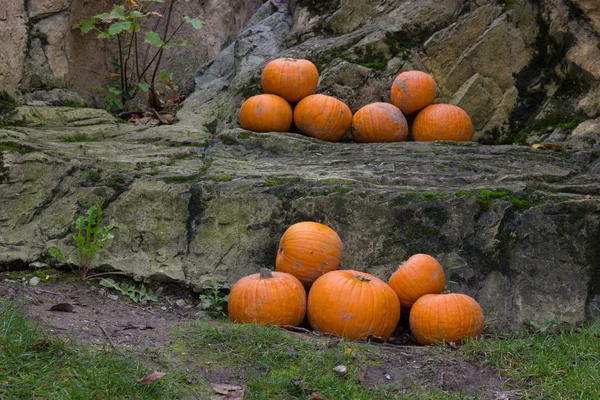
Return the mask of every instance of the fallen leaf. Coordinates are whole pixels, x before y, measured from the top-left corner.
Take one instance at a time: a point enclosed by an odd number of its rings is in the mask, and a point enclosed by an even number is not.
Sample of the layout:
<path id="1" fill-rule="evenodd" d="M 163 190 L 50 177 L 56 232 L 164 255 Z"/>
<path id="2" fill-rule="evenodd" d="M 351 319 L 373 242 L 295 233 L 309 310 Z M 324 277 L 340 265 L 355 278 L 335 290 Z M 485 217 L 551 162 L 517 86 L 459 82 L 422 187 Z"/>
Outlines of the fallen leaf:
<path id="1" fill-rule="evenodd" d="M 225 395 L 229 394 L 229 392 L 242 390 L 243 388 L 239 386 L 235 385 L 225 384 L 221 384 L 211 383 L 210 385 L 212 389 L 216 392 L 220 394 Z"/>
<path id="2" fill-rule="evenodd" d="M 161 378 L 165 376 L 166 374 L 161 372 L 155 371 L 154 372 L 142 379 L 138 380 L 139 383 L 143 385 L 148 385 Z"/>
<path id="3" fill-rule="evenodd" d="M 245 393 L 247 389 L 246 387 L 242 387 L 242 388 L 230 392 L 226 395 L 219 400 L 243 400 L 244 396 Z"/>
<path id="4" fill-rule="evenodd" d="M 541 143 L 535 143 L 537 144 L 533 144 L 532 147 L 533 149 L 552 150 L 560 150 L 562 147 L 562 145 L 558 143 L 545 143 L 539 144 Z"/>
<path id="5" fill-rule="evenodd" d="M 75 312 L 73 311 L 73 307 L 71 304 L 67 303 L 61 303 L 54 305 L 48 310 L 50 311 L 69 312 Z"/>
<path id="6" fill-rule="evenodd" d="M 588 194 L 589 195 L 585 195 L 584 198 L 587 199 L 592 199 L 592 196 Z"/>
<path id="7" fill-rule="evenodd" d="M 325 400 L 325 397 L 321 394 L 317 392 L 315 392 L 311 394 L 308 400 Z"/>
<path id="8" fill-rule="evenodd" d="M 345 354 L 351 354 L 353 353 L 353 349 L 350 347 L 346 347 L 344 351 Z"/>

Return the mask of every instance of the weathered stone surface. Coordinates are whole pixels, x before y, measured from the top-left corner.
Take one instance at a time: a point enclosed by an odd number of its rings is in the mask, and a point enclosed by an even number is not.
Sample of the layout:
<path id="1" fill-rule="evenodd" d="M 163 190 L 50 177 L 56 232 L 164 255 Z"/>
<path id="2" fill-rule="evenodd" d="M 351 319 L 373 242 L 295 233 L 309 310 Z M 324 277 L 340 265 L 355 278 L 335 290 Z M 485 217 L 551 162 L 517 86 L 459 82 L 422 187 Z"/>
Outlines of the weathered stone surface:
<path id="1" fill-rule="evenodd" d="M 583 122 L 576 127 L 569 138 L 569 145 L 580 148 L 600 148 L 600 118 L 593 120 L 588 120 Z"/>
<path id="2" fill-rule="evenodd" d="M 318 221 L 333 227 L 344 241 L 343 266 L 370 272 L 385 279 L 409 256 L 421 251 L 438 257 L 446 270 L 449 290 L 471 294 L 484 306 L 490 328 L 518 328 L 529 321 L 559 318 L 573 322 L 597 316 L 592 304 L 600 295 L 596 244 L 600 237 L 600 160 L 590 149 L 556 152 L 516 146 L 410 142 L 389 144 L 325 143 L 293 133 L 252 133 L 240 129 L 226 130 L 216 135 L 192 127 L 178 126 L 149 128 L 113 124 L 113 135 L 82 142 L 63 141 L 64 136 L 78 137 L 91 127 L 5 127 L 0 133 L 3 148 L 0 169 L 0 265 L 27 265 L 35 261 L 48 262 L 47 247 L 56 246 L 69 254 L 73 248 L 73 221 L 96 201 L 104 207 L 106 222 L 115 223 L 115 237 L 101 254 L 101 264 L 144 277 L 173 280 L 200 290 L 221 282 L 229 285 L 264 266 L 273 268 L 278 240 L 288 226 L 302 220 Z"/>
<path id="3" fill-rule="evenodd" d="M 0 11 L 0 43 L 3 43 L 0 47 L 0 90 L 4 90 L 10 93 L 14 92 L 20 82 L 23 71 L 25 56 L 25 50 L 27 43 L 27 33 L 24 3 L 23 1 L 3 1 Z"/>
<path id="4" fill-rule="evenodd" d="M 596 31 L 600 32 L 600 3 L 594 0 L 573 0 L 573 3 L 584 12 L 584 13 L 591 22 L 593 26 Z"/>
<path id="5" fill-rule="evenodd" d="M 82 98 L 76 92 L 63 89 L 54 89 L 49 91 L 39 91 L 28 93 L 23 96 L 23 99 L 26 105 L 37 106 L 80 106 L 85 108 L 86 104 Z"/>
<path id="6" fill-rule="evenodd" d="M 112 125 L 116 124 L 115 118 L 105 110 L 86 108 L 58 107 L 50 107 L 20 106 L 7 118 L 7 124 L 12 124 L 34 126 L 86 126 L 102 124 L 107 124 Z"/>
<path id="7" fill-rule="evenodd" d="M 461 87 L 455 94 L 451 102 L 465 110 L 470 117 L 475 131 L 481 131 L 484 126 L 493 116 L 494 112 L 503 99 L 503 93 L 494 80 L 485 77 L 477 73 L 466 82 Z"/>

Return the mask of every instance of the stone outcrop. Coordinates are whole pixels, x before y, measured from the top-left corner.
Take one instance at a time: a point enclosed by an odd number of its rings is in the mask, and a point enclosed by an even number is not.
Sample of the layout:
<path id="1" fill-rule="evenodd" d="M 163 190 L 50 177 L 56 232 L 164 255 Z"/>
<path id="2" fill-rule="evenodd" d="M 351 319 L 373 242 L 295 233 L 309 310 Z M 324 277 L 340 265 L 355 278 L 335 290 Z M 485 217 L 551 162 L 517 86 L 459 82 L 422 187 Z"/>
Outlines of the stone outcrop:
<path id="1" fill-rule="evenodd" d="M 291 2 L 269 1 L 263 6 L 262 11 L 277 10 L 273 16 L 245 30 L 235 43 L 217 58 L 197 71 L 197 92 L 186 104 L 180 116 L 183 123 L 209 127 L 211 131 L 237 126 L 236 110 L 244 99 L 260 92 L 259 78 L 260 68 L 271 58 L 284 56 L 307 58 L 316 63 L 322 75 L 317 91 L 335 96 L 346 102 L 354 112 L 370 102 L 388 101 L 391 82 L 399 72 L 409 69 L 425 70 L 433 75 L 438 84 L 437 102 L 449 102 L 463 107 L 473 119 L 476 139 L 485 143 L 510 143 L 540 129 L 600 115 L 599 99 L 600 81 L 598 71 L 600 52 L 599 34 L 594 25 L 595 8 L 588 2 L 565 2 L 561 0 L 542 2 L 522 0 L 510 9 L 496 1 L 424 1 L 414 2 L 392 1 L 375 5 L 362 1 L 324 4 L 300 0 Z M 287 22 L 274 30 L 273 18 L 292 22 L 288 32 Z M 241 53 L 247 48 L 260 49 L 260 53 L 249 57 Z M 213 81 L 221 82 L 229 89 L 224 93 L 218 91 Z"/>
<path id="2" fill-rule="evenodd" d="M 595 141 L 559 151 L 518 146 L 410 142 L 389 144 L 326 143 L 294 133 L 252 133 L 237 128 L 214 135 L 203 129 L 181 126 L 140 127 L 117 124 L 105 111 L 76 108 L 20 107 L 11 117 L 21 125 L 0 129 L 1 162 L 0 167 L 0 266 L 22 266 L 37 261 L 52 262 L 46 250 L 54 245 L 74 259 L 73 221 L 96 201 L 104 207 L 106 222 L 115 224 L 114 238 L 101 254 L 100 264 L 146 278 L 169 280 L 201 290 L 220 282 L 229 285 L 264 266 L 273 268 L 279 238 L 290 224 L 304 220 L 321 221 L 336 230 L 344 242 L 343 267 L 367 271 L 385 279 L 410 255 L 421 252 L 437 256 L 446 270 L 449 290 L 472 294 L 485 308 L 489 326 L 501 329 L 519 328 L 530 322 L 558 318 L 571 322 L 596 317 L 600 299 L 600 257 L 597 244 L 600 239 L 600 162 Z M 575 132 L 586 139 L 599 134 L 597 122 L 581 124 Z"/>

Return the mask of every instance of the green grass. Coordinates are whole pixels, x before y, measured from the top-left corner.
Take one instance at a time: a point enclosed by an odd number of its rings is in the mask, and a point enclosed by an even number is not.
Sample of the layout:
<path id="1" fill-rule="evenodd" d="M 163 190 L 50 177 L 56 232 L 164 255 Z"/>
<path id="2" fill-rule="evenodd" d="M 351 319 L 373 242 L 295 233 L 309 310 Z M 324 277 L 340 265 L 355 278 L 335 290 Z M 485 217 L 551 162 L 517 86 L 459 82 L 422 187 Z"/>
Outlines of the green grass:
<path id="1" fill-rule="evenodd" d="M 524 399 L 596 399 L 600 397 L 600 321 L 592 325 L 580 326 L 549 325 L 529 334 L 515 334 L 506 338 L 483 339 L 469 342 L 463 349 L 485 362 L 498 366 L 504 375 L 523 388 Z"/>
<path id="2" fill-rule="evenodd" d="M 56 337 L 47 336 L 26 320 L 22 311 L 14 302 L 3 299 L 0 303 L 0 399 L 7 399 L 124 399 L 180 399 L 178 386 L 168 376 L 148 386 L 139 385 L 137 381 L 152 372 L 141 364 L 125 356 L 110 350 L 94 350 L 67 343 Z"/>
<path id="3" fill-rule="evenodd" d="M 6 141 L 1 143 L 0 144 L 0 151 L 14 152 L 23 153 L 29 153 L 33 151 L 33 149 L 29 146 L 15 142 L 11 141 Z"/>
<path id="4" fill-rule="evenodd" d="M 384 392 L 369 390 L 358 382 L 358 368 L 363 353 L 359 352 L 360 344 L 343 341 L 332 347 L 311 338 L 301 339 L 289 335 L 277 328 L 248 324 L 244 325 L 220 324 L 197 321 L 176 331 L 176 347 L 186 354 L 190 361 L 199 360 L 213 368 L 237 367 L 246 370 L 248 391 L 244 399 L 307 399 L 312 392 L 320 392 L 325 398 L 338 400 L 349 399 L 356 400 L 381 398 Z M 339 364 L 347 366 L 347 377 L 340 376 L 332 370 Z"/>

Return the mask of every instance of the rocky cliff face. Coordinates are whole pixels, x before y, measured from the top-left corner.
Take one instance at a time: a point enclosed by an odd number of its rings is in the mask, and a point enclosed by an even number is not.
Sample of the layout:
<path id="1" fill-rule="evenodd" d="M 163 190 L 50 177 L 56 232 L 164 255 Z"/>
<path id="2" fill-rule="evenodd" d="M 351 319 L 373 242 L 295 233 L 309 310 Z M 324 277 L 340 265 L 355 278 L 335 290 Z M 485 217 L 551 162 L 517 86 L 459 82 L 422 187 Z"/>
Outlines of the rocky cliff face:
<path id="1" fill-rule="evenodd" d="M 111 10 L 115 3 L 111 0 L 90 1 L 56 0 L 0 0 L 0 40 L 3 44 L 0 49 L 0 89 L 18 97 L 26 93 L 24 101 L 47 100 L 49 96 L 43 93 L 53 89 L 67 89 L 79 94 L 82 98 L 68 97 L 64 102 L 84 100 L 93 105 L 102 106 L 102 94 L 92 91 L 91 87 L 97 84 L 105 85 L 112 70 L 111 63 L 118 51 L 105 41 L 97 40 L 93 34 L 84 36 L 74 26 L 82 19 Z M 178 85 L 192 89 L 190 78 L 197 66 L 215 57 L 223 47 L 231 42 L 261 4 L 263 0 L 233 1 L 209 0 L 205 1 L 180 2 L 174 21 L 186 14 L 205 20 L 203 30 L 197 31 L 185 26 L 177 34 L 193 43 L 192 49 L 176 49 L 165 54 L 162 66 L 173 73 Z M 157 29 L 163 29 L 162 23 Z"/>
<path id="2" fill-rule="evenodd" d="M 463 107 L 473 119 L 477 140 L 486 143 L 524 142 L 526 136 L 549 126 L 566 125 L 572 129 L 579 121 L 600 116 L 600 34 L 596 26 L 600 16 L 595 0 L 573 2 L 560 0 L 542 1 L 523 0 L 516 2 L 450 0 L 446 1 L 359 1 L 325 2 L 298 0 L 268 2 L 271 15 L 253 29 L 246 29 L 235 44 L 200 70 L 197 79 L 197 100 L 189 100 L 181 116 L 182 120 L 202 125 L 216 123 L 218 128 L 237 126 L 236 110 L 243 98 L 260 91 L 258 79 L 261 66 L 276 55 L 311 59 L 322 72 L 318 91 L 336 96 L 346 102 L 353 112 L 369 102 L 388 101 L 391 82 L 400 71 L 418 69 L 432 73 L 438 84 L 438 102 L 449 102 Z M 229 88 L 228 93 L 219 93 L 214 80 Z M 214 110 L 207 110 L 207 104 L 215 104 Z M 248 49 L 260 49 L 258 54 Z"/>
<path id="3" fill-rule="evenodd" d="M 234 41 L 196 74 L 196 90 L 179 113 L 180 123 L 174 126 L 144 127 L 117 124 L 106 112 L 92 109 L 17 107 L 0 133 L 0 266 L 24 266 L 35 261 L 49 262 L 48 246 L 72 251 L 73 220 L 96 201 L 102 204 L 108 220 L 116 225 L 114 238 L 102 255 L 104 265 L 127 271 L 137 277 L 172 280 L 199 290 L 220 282 L 229 285 L 263 266 L 273 267 L 278 240 L 288 226 L 303 219 L 323 222 L 337 231 L 344 243 L 343 267 L 369 271 L 386 280 L 402 261 L 417 252 L 431 253 L 443 263 L 448 279 L 448 289 L 473 295 L 484 307 L 489 327 L 515 330 L 530 322 L 558 318 L 569 321 L 597 318 L 600 305 L 600 152 L 600 130 L 597 65 L 597 8 L 594 1 L 501 2 L 493 1 L 347 1 L 270 0 L 262 5 Z M 455 102 L 470 112 L 482 142 L 492 143 L 530 140 L 543 145 L 536 150 L 530 146 L 407 142 L 394 144 L 325 143 L 296 134 L 254 133 L 238 129 L 237 112 L 243 99 L 260 91 L 258 78 L 263 64 L 280 55 L 313 59 L 322 73 L 318 91 L 332 94 L 347 102 L 354 111 L 371 101 L 388 101 L 392 78 L 403 69 L 417 68 L 431 72 L 439 83 L 438 100 Z"/>

